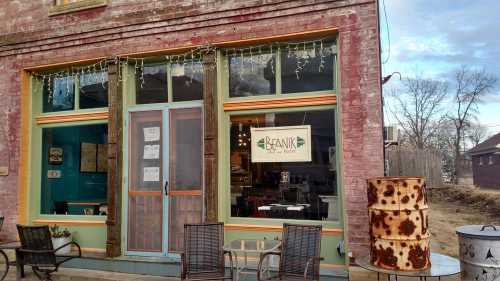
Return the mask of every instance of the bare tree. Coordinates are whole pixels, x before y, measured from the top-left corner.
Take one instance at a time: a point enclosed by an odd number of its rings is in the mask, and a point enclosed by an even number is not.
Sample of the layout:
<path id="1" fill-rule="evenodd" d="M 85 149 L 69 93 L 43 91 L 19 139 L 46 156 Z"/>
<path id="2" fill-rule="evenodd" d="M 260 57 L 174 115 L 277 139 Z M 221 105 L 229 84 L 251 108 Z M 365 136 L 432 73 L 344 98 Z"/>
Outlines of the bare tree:
<path id="1" fill-rule="evenodd" d="M 403 132 L 404 138 L 417 147 L 421 149 L 425 147 L 438 128 L 437 123 L 438 125 L 443 117 L 441 105 L 447 94 L 448 90 L 448 83 L 430 79 L 426 79 L 419 77 L 403 79 L 402 89 L 392 91 L 391 96 L 395 101 L 389 108 L 397 121 Z"/>
<path id="2" fill-rule="evenodd" d="M 489 137 L 489 133 L 488 128 L 479 123 L 471 123 L 467 128 L 465 132 L 465 134 L 468 140 L 469 140 L 472 147 L 476 146 L 480 143 L 485 140 Z"/>
<path id="3" fill-rule="evenodd" d="M 453 122 L 455 127 L 455 138 L 454 143 L 455 155 L 455 180 L 460 173 L 461 145 L 465 131 L 471 124 L 471 122 L 477 113 L 478 105 L 482 98 L 493 89 L 498 79 L 494 75 L 487 73 L 485 69 L 475 70 L 463 66 L 455 72 L 455 77 L 456 90 L 453 98 L 455 103 L 456 108 L 452 114 L 450 114 L 450 118 Z"/>

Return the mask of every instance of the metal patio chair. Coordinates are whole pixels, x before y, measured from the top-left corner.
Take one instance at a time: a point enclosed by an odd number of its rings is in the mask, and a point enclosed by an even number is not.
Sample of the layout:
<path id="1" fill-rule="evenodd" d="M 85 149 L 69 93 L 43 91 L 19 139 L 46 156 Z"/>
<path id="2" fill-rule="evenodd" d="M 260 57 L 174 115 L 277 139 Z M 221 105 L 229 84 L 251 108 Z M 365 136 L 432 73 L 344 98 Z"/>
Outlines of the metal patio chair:
<path id="1" fill-rule="evenodd" d="M 231 252 L 223 250 L 224 238 L 224 223 L 207 223 L 205 224 L 184 224 L 184 251 L 181 255 L 181 280 L 233 280 L 233 264 Z M 230 262 L 230 276 L 226 276 L 225 265 L 225 255 L 228 254 Z"/>
<path id="2" fill-rule="evenodd" d="M 36 276 L 41 280 L 51 280 L 51 274 L 57 271 L 61 264 L 72 259 L 81 257 L 81 250 L 79 245 L 75 242 L 69 242 L 56 249 L 53 248 L 50 231 L 48 226 L 29 226 L 17 225 L 17 228 L 21 244 L 19 251 L 23 260 L 17 261 L 25 265 L 31 266 Z M 70 256 L 56 255 L 56 251 L 69 245 L 75 245 L 78 250 L 78 256 Z"/>
<path id="3" fill-rule="evenodd" d="M 323 259 L 320 257 L 321 241 L 321 236 L 322 226 L 318 225 L 308 225 L 284 224 L 283 228 L 281 250 L 280 252 L 268 252 L 262 255 L 258 266 L 257 277 L 258 281 L 265 280 L 316 280 L 320 280 L 320 261 Z M 269 279 L 265 279 L 261 276 L 265 258 L 271 255 L 275 255 L 280 257 L 278 272 L 278 276 Z"/>

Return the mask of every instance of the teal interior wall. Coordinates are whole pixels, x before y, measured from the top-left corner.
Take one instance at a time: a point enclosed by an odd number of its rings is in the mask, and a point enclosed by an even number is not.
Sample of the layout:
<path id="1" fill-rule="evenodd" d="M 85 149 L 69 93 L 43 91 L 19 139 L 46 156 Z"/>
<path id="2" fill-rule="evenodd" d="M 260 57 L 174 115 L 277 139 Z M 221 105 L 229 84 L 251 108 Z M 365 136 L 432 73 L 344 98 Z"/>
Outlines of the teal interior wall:
<path id="1" fill-rule="evenodd" d="M 43 129 L 42 179 L 41 206 L 42 214 L 53 214 L 54 202 L 61 201 L 77 202 L 81 201 L 90 202 L 106 202 L 107 192 L 107 173 L 99 172 L 80 172 L 80 147 L 82 142 L 101 144 L 107 143 L 107 124 L 94 125 L 48 128 Z M 63 149 L 63 160 L 62 164 L 54 165 L 49 164 L 48 158 L 49 154 L 49 147 L 58 147 Z M 83 215 L 83 210 L 87 206 L 73 206 L 69 205 L 69 214 Z M 57 170 L 61 171 L 61 177 L 48 179 L 47 170 Z"/>

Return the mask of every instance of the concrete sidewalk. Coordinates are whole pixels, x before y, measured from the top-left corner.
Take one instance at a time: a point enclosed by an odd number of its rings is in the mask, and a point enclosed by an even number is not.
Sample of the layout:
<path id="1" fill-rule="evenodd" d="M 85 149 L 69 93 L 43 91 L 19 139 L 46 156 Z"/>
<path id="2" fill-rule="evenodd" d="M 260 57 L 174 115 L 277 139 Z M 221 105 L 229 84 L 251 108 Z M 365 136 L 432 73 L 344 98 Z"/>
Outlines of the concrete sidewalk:
<path id="1" fill-rule="evenodd" d="M 58 273 L 53 274 L 53 280 L 56 281 L 179 281 L 179 278 L 161 277 L 151 276 L 100 271 L 80 269 L 61 268 Z M 377 281 L 377 273 L 372 273 L 358 267 L 350 267 L 350 281 Z M 29 268 L 26 268 L 26 277 L 22 280 L 31 281 L 38 280 Z M 15 268 L 11 268 L 8 276 L 4 281 L 16 281 L 15 272 Z M 444 277 L 440 279 L 443 281 L 460 281 L 460 275 L 456 275 L 451 277 Z M 398 277 L 398 281 L 418 281 L 418 278 L 410 278 Z M 386 275 L 380 275 L 380 280 L 383 281 L 387 280 Z M 242 280 L 244 281 L 249 281 L 253 279 L 249 277 Z M 428 281 L 435 280 L 432 278 L 427 278 Z"/>
<path id="2" fill-rule="evenodd" d="M 131 274 L 119 273 L 103 271 L 88 270 L 84 269 L 79 269 L 61 268 L 58 272 L 53 274 L 52 277 L 53 281 L 179 281 L 179 278 L 172 278 L 151 276 Z M 21 280 L 32 281 L 39 281 L 33 273 L 29 267 L 25 268 L 26 274 L 25 278 Z M 16 272 L 15 268 L 11 268 L 7 277 L 4 281 L 16 281 Z"/>

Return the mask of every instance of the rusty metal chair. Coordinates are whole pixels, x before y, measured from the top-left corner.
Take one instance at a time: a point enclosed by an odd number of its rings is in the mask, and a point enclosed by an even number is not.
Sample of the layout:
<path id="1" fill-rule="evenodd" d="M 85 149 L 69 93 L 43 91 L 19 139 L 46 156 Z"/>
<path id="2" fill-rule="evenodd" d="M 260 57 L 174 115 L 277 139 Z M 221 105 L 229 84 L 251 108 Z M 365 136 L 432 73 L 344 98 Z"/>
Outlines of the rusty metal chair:
<path id="1" fill-rule="evenodd" d="M 63 263 L 72 259 L 81 257 L 81 250 L 79 245 L 75 242 L 69 242 L 56 249 L 53 248 L 50 231 L 48 226 L 29 226 L 17 225 L 17 228 L 21 244 L 21 248 L 17 251 L 21 252 L 22 261 L 18 261 L 25 265 L 31 266 L 36 276 L 41 280 L 52 280 L 50 275 L 58 270 L 59 266 Z M 69 245 L 75 245 L 78 250 L 78 256 L 70 256 L 56 255 L 56 251 Z"/>
<path id="2" fill-rule="evenodd" d="M 224 238 L 224 223 L 208 223 L 206 224 L 184 224 L 184 251 L 181 255 L 181 280 L 233 280 L 233 264 L 231 252 L 223 250 Z M 230 263 L 230 276 L 226 276 L 225 263 L 225 255 L 228 254 Z"/>
<path id="3" fill-rule="evenodd" d="M 321 241 L 321 236 L 322 226 L 318 225 L 283 224 L 281 252 L 268 252 L 262 255 L 258 266 L 257 277 L 258 281 L 267 280 L 303 280 L 307 281 L 312 280 L 319 280 L 320 276 L 320 261 L 323 259 L 320 257 Z M 270 255 L 275 255 L 280 257 L 278 276 L 268 279 L 262 278 L 263 260 Z"/>

